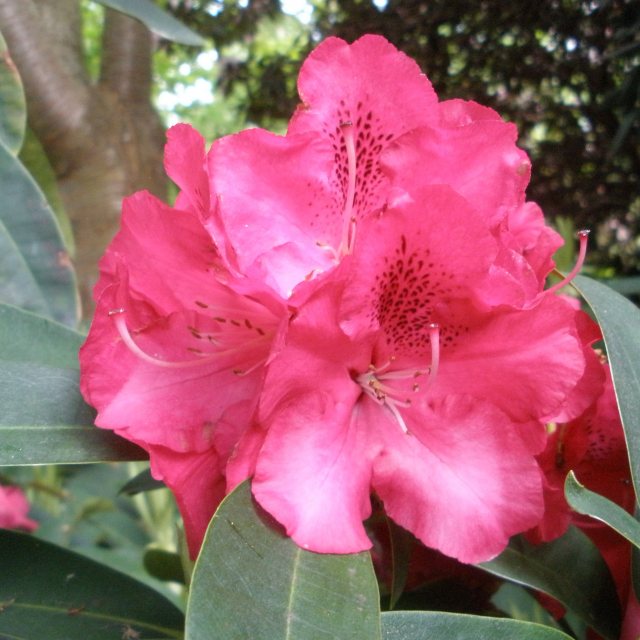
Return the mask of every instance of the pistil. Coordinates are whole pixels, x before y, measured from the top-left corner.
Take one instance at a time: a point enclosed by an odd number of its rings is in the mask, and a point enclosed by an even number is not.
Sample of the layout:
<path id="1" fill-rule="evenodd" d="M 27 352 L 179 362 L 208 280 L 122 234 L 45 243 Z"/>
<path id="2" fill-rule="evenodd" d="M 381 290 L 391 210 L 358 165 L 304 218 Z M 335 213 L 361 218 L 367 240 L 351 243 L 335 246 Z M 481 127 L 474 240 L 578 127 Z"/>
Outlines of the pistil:
<path id="1" fill-rule="evenodd" d="M 577 233 L 580 242 L 579 249 L 579 254 L 575 265 L 569 274 L 565 278 L 548 289 L 543 293 L 547 294 L 554 293 L 571 282 L 580 271 L 583 265 L 586 255 L 587 246 L 588 242 L 589 230 L 581 230 Z"/>

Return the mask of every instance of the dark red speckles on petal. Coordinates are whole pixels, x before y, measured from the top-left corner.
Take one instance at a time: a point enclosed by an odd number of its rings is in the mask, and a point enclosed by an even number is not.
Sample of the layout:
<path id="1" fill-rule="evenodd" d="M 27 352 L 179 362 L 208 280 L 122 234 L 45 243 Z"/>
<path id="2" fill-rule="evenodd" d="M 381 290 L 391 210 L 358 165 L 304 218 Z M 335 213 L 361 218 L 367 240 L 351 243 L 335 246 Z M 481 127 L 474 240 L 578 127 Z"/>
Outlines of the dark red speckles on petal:
<path id="1" fill-rule="evenodd" d="M 429 249 L 409 249 L 407 239 L 403 234 L 393 255 L 383 257 L 384 269 L 375 276 L 375 283 L 371 291 L 374 302 L 370 317 L 372 321 L 376 320 L 386 334 L 389 345 L 401 352 L 417 350 L 422 352 L 431 348 L 429 334 L 432 323 L 437 321 L 440 325 L 440 341 L 443 347 L 451 346 L 462 333 L 468 332 L 468 327 L 458 323 L 447 322 L 447 318 L 442 316 L 443 307 L 456 288 L 451 284 L 452 276 L 442 265 L 436 264 L 431 260 Z"/>
<path id="2" fill-rule="evenodd" d="M 342 213 L 348 189 L 348 156 L 342 126 L 345 122 L 352 122 L 356 153 L 356 189 L 354 201 L 354 215 L 359 219 L 379 209 L 384 201 L 383 187 L 386 180 L 380 169 L 379 159 L 382 151 L 396 135 L 385 128 L 382 119 L 369 110 L 364 102 L 358 102 L 354 111 L 346 107 L 342 100 L 332 122 L 324 124 L 323 129 L 331 141 L 335 160 L 335 168 L 332 183 L 335 192 L 342 195 L 340 201 L 336 203 L 336 213 Z"/>

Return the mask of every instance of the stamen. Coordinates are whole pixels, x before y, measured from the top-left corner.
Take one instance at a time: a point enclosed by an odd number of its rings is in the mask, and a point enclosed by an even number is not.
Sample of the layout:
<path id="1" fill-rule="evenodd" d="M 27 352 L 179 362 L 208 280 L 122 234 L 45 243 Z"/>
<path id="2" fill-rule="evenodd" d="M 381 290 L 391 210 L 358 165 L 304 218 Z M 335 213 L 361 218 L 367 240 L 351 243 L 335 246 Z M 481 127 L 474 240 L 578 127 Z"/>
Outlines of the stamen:
<path id="1" fill-rule="evenodd" d="M 548 289 L 543 293 L 547 294 L 554 293 L 571 282 L 580 271 L 583 265 L 586 255 L 589 232 L 589 230 L 581 230 L 577 233 L 580 243 L 579 250 L 579 254 L 575 265 L 569 274 L 565 278 Z"/>
<path id="2" fill-rule="evenodd" d="M 438 323 L 430 323 L 429 328 L 429 333 L 431 348 L 431 363 L 429 367 L 424 369 L 416 369 L 388 370 L 395 360 L 394 355 L 381 366 L 369 365 L 367 371 L 357 376 L 356 381 L 365 393 L 378 404 L 389 410 L 405 434 L 410 434 L 407 426 L 401 414 L 400 409 L 410 407 L 412 403 L 410 398 L 406 397 L 406 387 L 398 388 L 388 383 L 392 381 L 407 380 L 414 380 L 411 386 L 411 392 L 416 393 L 421 392 L 421 387 L 415 380 L 428 373 L 428 379 L 422 390 L 428 389 L 433 383 L 438 372 L 440 354 L 439 327 Z"/>
<path id="3" fill-rule="evenodd" d="M 212 353 L 199 358 L 182 361 L 172 361 L 162 360 L 156 357 L 150 355 L 144 351 L 137 345 L 127 327 L 124 308 L 119 308 L 108 311 L 108 315 L 113 318 L 118 332 L 124 343 L 132 353 L 147 363 L 166 368 L 184 368 L 206 364 L 210 363 L 225 355 L 240 351 L 249 346 L 259 342 L 265 342 L 263 337 L 248 341 L 243 342 L 241 346 Z M 253 367 L 241 373 L 245 375 L 252 371 L 257 367 Z"/>
<path id="4" fill-rule="evenodd" d="M 356 153 L 352 122 L 347 121 L 340 124 L 344 138 L 347 155 L 347 163 L 348 173 L 347 192 L 343 214 L 343 225 L 341 243 L 338 253 L 340 257 L 350 254 L 352 252 L 355 240 L 356 222 L 353 212 L 356 184 Z"/>

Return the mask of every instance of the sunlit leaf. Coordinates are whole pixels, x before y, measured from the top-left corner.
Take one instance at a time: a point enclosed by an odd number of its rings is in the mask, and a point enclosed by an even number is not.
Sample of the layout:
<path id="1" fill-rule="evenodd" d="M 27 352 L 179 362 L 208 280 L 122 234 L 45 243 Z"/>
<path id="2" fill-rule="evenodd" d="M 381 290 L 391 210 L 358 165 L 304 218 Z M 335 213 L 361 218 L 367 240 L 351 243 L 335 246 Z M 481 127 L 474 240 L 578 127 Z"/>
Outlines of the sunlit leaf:
<path id="1" fill-rule="evenodd" d="M 0 432 L 0 465 L 14 465 L 115 460 L 138 460 L 146 457 L 142 450 L 110 432 L 93 426 L 94 412 L 80 396 L 77 351 L 83 340 L 82 335 L 58 323 L 8 305 L 0 304 Z"/>
<path id="2" fill-rule="evenodd" d="M 24 138 L 26 123 L 26 109 L 25 98 L 21 80 L 16 67 L 11 58 L 5 41 L 0 33 L 0 142 L 15 156 L 20 149 Z"/>
<path id="3" fill-rule="evenodd" d="M 555 629 L 537 624 L 515 620 L 440 612 L 384 612 L 382 616 L 382 640 L 546 640 L 570 640 L 569 636 Z"/>
<path id="4" fill-rule="evenodd" d="M 375 640 L 380 638 L 378 591 L 369 553 L 346 555 L 317 554 L 302 550 L 281 532 L 268 516 L 254 505 L 248 483 L 244 483 L 225 499 L 212 520 L 194 571 L 187 613 L 186 637 L 190 640 L 209 640 L 213 638 L 250 638 L 254 640 L 287 640 L 291 639 L 318 640 L 332 638 L 343 640 Z"/>
<path id="5" fill-rule="evenodd" d="M 573 509 L 579 513 L 591 516 L 609 525 L 635 546 L 640 548 L 640 523 L 623 509 L 606 498 L 587 489 L 577 480 L 574 473 L 570 471 L 565 482 L 565 495 L 568 502 Z"/>
<path id="6" fill-rule="evenodd" d="M 34 281 L 40 290 L 40 295 L 31 302 L 27 300 L 24 307 L 34 311 L 41 311 L 42 299 L 47 303 L 47 315 L 70 326 L 76 326 L 78 316 L 75 277 L 56 219 L 39 188 L 20 162 L 0 143 L 0 221 L 22 257 L 22 265 L 16 264 L 16 269 L 28 268 Z M 0 301 L 13 304 L 16 300 L 12 298 L 12 273 L 3 271 L 0 283 Z"/>
<path id="7" fill-rule="evenodd" d="M 493 574 L 522 585 L 528 586 L 554 597 L 603 636 L 612 640 L 617 640 L 620 626 L 620 609 L 614 584 L 609 571 L 598 550 L 585 534 L 571 526 L 563 536 L 551 542 L 538 545 L 529 544 L 521 537 L 514 538 L 507 549 L 495 559 L 477 565 Z"/>
<path id="8" fill-rule="evenodd" d="M 126 629 L 142 638 L 182 638 L 183 620 L 181 612 L 163 596 L 146 586 L 120 573 L 77 554 L 30 536 L 0 529 L 0 623 L 0 637 L 25 639 L 58 638 L 68 640 L 112 640 L 125 637 L 124 633 Z"/>
<path id="9" fill-rule="evenodd" d="M 147 26 L 153 32 L 166 39 L 188 45 L 197 46 L 203 46 L 205 42 L 203 38 L 168 13 L 162 10 L 150 0 L 137 0 L 133 2 L 129 0 L 94 0 L 107 7 L 119 11 L 139 20 Z"/>

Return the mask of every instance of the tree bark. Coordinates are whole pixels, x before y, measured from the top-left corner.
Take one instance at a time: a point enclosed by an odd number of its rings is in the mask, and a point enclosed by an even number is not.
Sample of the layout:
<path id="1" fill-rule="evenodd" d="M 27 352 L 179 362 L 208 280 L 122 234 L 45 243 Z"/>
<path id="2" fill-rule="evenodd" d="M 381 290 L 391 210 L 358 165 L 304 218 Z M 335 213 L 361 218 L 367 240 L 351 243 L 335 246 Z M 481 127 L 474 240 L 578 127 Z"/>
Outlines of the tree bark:
<path id="1" fill-rule="evenodd" d="M 10 52 L 23 80 L 27 102 L 29 125 L 41 142 L 55 172 L 63 202 L 72 224 L 76 243 L 75 261 L 85 317 L 93 310 L 91 292 L 97 279 L 99 259 L 118 227 L 122 198 L 134 191 L 146 188 L 161 197 L 165 197 L 167 184 L 162 167 L 163 126 L 151 103 L 151 65 L 153 46 L 152 35 L 142 23 L 112 10 L 106 10 L 102 47 L 103 52 L 100 77 L 96 85 L 90 82 L 84 64 L 80 28 L 79 0 L 19 0 L 0 0 L 0 28 L 7 41 Z"/>

